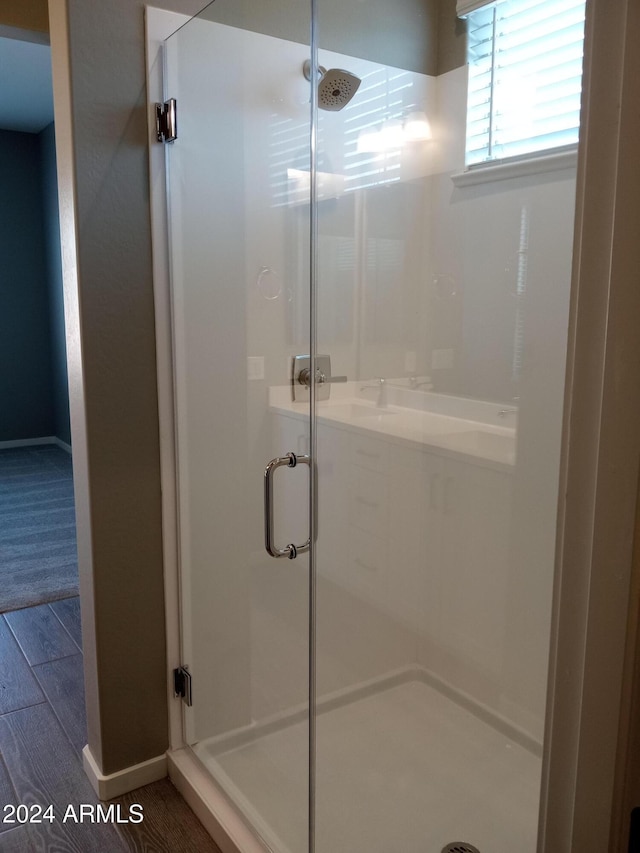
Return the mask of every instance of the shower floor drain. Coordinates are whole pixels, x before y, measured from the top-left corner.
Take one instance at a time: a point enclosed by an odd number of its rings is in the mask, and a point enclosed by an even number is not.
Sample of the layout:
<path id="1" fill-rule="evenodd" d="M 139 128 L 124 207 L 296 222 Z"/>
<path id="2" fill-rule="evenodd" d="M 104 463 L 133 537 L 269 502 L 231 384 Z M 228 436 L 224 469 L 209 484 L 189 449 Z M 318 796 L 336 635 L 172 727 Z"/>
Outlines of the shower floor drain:
<path id="1" fill-rule="evenodd" d="M 480 853 L 480 851 L 473 845 L 466 842 L 451 842 L 442 849 L 441 853 Z"/>

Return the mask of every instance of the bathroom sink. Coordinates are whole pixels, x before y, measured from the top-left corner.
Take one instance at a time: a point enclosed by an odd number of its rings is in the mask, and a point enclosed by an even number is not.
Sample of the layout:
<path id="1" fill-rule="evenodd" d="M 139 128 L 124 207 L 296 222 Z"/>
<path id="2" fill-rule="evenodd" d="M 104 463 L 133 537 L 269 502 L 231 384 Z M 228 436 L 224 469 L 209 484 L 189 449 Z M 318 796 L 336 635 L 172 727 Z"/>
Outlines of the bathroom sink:
<path id="1" fill-rule="evenodd" d="M 319 408 L 319 414 L 347 421 L 373 418 L 378 419 L 382 417 L 392 416 L 397 413 L 392 410 L 385 409 L 358 403 L 350 403 Z"/>
<path id="2" fill-rule="evenodd" d="M 446 451 L 466 457 L 466 461 L 477 459 L 510 467 L 516 464 L 516 430 L 488 424 L 484 428 L 484 422 L 475 418 L 466 418 L 446 412 L 402 406 L 394 397 L 389 407 L 378 407 L 375 400 L 370 401 L 347 393 L 318 403 L 316 410 L 318 417 L 327 424 L 342 426 L 346 429 L 375 435 L 377 439 L 386 438 L 390 441 L 430 448 L 437 452 Z M 308 408 L 291 401 L 289 386 L 271 389 L 270 393 L 279 392 L 280 396 L 270 397 L 270 405 L 274 410 L 304 418 L 308 416 Z"/>

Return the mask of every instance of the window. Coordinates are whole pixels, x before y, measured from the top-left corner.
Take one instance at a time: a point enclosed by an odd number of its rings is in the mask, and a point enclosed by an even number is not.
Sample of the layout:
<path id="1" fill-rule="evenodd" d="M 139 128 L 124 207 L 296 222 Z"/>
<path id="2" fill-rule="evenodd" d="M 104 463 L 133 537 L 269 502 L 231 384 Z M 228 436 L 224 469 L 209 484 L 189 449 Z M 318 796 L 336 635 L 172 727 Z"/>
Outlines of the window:
<path id="1" fill-rule="evenodd" d="M 458 0 L 458 15 L 468 19 L 468 47 L 469 81 L 467 111 L 466 166 L 500 159 L 545 153 L 572 145 L 578 142 L 584 27 L 585 0 L 505 0 L 487 3 L 480 0 Z"/>

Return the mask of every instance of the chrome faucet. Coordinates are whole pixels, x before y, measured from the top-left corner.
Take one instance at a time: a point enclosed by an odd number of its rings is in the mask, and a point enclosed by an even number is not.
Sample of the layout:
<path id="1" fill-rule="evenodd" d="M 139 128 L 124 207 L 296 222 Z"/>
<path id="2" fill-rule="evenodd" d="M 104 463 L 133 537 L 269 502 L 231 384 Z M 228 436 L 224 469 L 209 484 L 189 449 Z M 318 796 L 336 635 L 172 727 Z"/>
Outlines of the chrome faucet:
<path id="1" fill-rule="evenodd" d="M 417 376 L 412 374 L 408 378 L 408 382 L 410 390 L 414 390 L 422 386 L 430 386 L 429 391 L 433 387 L 431 378 L 421 379 Z"/>
<path id="2" fill-rule="evenodd" d="M 387 384 L 385 378 L 377 377 L 375 383 L 368 383 L 360 387 L 360 392 L 373 388 L 378 389 L 378 398 L 375 405 L 380 408 L 386 408 L 388 404 L 387 395 Z"/>

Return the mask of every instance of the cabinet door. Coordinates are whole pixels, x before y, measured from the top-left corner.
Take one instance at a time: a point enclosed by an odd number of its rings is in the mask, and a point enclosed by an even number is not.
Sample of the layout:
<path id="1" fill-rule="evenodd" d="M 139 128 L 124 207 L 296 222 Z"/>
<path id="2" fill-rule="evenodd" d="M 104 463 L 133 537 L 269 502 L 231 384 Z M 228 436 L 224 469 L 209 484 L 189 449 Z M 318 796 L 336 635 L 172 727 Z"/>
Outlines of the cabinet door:
<path id="1" fill-rule="evenodd" d="M 501 674 L 504 652 L 503 645 L 508 578 L 511 478 L 509 474 L 490 469 L 447 460 L 443 483 L 443 496 L 441 582 L 441 638 L 443 646 L 458 672 L 477 671 L 493 679 Z"/>
<path id="2" fill-rule="evenodd" d="M 387 575 L 389 547 L 388 537 L 389 491 L 389 458 L 391 450 L 389 443 L 361 432 L 351 432 L 350 437 L 350 464 L 347 469 L 349 502 L 349 554 L 348 585 L 358 599 L 384 614 L 386 607 Z"/>
<path id="3" fill-rule="evenodd" d="M 387 596 L 388 606 L 416 632 L 438 635 L 440 630 L 440 561 L 441 539 L 440 493 L 443 476 L 443 461 L 441 457 L 415 449 L 393 447 L 393 463 L 390 467 L 389 500 L 389 563 Z"/>
<path id="4" fill-rule="evenodd" d="M 317 427 L 318 469 L 317 532 L 318 576 L 330 580 L 334 583 L 345 585 L 347 576 L 349 544 L 349 497 L 348 488 L 349 446 L 350 433 L 346 430 L 319 422 Z"/>

